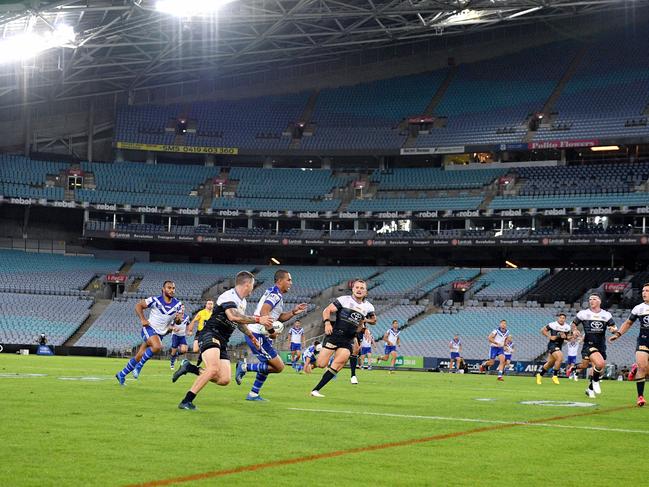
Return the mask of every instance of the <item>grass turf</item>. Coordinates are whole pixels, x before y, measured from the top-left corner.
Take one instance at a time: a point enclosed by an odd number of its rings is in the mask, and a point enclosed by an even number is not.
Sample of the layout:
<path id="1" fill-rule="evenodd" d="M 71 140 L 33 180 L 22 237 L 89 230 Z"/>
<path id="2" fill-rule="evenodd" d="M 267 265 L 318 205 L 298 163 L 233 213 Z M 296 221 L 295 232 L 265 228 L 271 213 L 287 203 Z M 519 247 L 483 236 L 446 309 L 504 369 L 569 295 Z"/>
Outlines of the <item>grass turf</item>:
<path id="1" fill-rule="evenodd" d="M 7 485 L 124 485 L 207 474 L 175 485 L 254 485 L 307 484 L 312 486 L 489 485 L 508 483 L 514 485 L 639 485 L 644 477 L 634 458 L 641 455 L 649 435 L 649 408 L 634 408 L 635 390 L 634 384 L 603 381 L 603 394 L 593 401 L 584 396 L 585 381 L 553 384 L 548 376 L 540 387 L 529 377 L 508 377 L 500 384 L 494 377 L 407 372 L 361 371 L 358 386 L 350 385 L 348 369 L 324 389 L 324 400 L 307 396 L 321 374 L 297 375 L 291 368 L 269 378 L 261 393 L 269 402 L 245 402 L 254 374 L 248 374 L 242 386 L 219 387 L 209 384 L 195 400 L 198 412 L 176 409 L 195 376 L 185 376 L 172 385 L 168 361 L 150 360 L 138 381 L 130 380 L 121 388 L 113 376 L 126 360 L 86 358 L 0 355 L 0 389 L 2 393 L 0 483 Z M 554 407 L 520 404 L 532 400 L 595 402 L 594 407 Z M 215 476 L 215 472 L 240 468 L 245 470 Z M 271 464 L 248 472 L 247 466 Z M 543 424 L 512 425 L 533 420 Z M 332 457 L 330 452 L 355 449 Z M 93 377 L 105 380 L 78 380 L 82 377 Z"/>

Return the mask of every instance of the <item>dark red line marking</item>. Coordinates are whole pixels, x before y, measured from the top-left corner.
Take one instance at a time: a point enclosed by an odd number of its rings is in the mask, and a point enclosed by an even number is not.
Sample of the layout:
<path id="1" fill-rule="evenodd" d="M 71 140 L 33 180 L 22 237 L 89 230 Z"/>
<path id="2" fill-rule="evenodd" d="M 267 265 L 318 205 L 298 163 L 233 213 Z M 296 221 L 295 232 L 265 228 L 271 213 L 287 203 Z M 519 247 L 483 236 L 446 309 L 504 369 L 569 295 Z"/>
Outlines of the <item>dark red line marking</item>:
<path id="1" fill-rule="evenodd" d="M 242 466 L 228 469 L 205 472 L 186 476 L 167 479 L 155 480 L 138 484 L 132 484 L 126 487 L 157 487 L 221 477 L 244 472 L 251 472 L 276 467 L 338 457 L 352 454 L 413 445 L 435 441 L 439 441 L 464 436 L 495 430 L 501 430 L 533 424 L 594 415 L 618 411 L 635 407 L 631 405 L 567 415 L 563 415 L 527 421 L 519 423 L 499 424 L 455 432 L 374 445 L 328 452 L 318 454 L 292 458 L 270 462 Z"/>

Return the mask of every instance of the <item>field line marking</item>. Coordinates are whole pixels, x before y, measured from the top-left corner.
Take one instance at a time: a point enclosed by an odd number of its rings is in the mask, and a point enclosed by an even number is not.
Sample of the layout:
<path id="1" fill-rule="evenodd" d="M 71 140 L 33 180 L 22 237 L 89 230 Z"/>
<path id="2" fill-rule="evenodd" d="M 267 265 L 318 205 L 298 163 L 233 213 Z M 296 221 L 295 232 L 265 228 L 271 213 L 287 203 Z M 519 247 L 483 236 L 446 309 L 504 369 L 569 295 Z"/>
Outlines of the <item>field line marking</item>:
<path id="1" fill-rule="evenodd" d="M 526 422 L 501 422 L 468 430 L 460 431 L 373 445 L 327 452 L 317 454 L 291 458 L 256 464 L 246 465 L 233 468 L 204 472 L 186 476 L 156 480 L 135 484 L 131 484 L 127 487 L 157 487 L 198 481 L 215 478 L 219 478 L 240 473 L 257 471 L 282 466 L 309 462 L 353 454 L 406 446 L 438 441 L 496 430 L 501 430 L 534 424 L 544 424 L 548 422 L 607 413 L 631 408 L 636 406 L 627 405 L 619 407 L 539 419 Z M 306 410 L 310 411 L 319 412 L 318 410 Z M 333 412 L 341 412 L 333 410 L 327 410 Z"/>
<path id="2" fill-rule="evenodd" d="M 649 430 L 642 430 L 587 426 L 566 425 L 550 423 L 541 423 L 533 421 L 511 421 L 493 420 L 473 418 L 448 417 L 440 416 L 409 415 L 394 413 L 382 413 L 363 411 L 339 410 L 316 409 L 302 408 L 286 408 L 289 410 L 295 411 L 325 413 L 349 414 L 412 419 L 419 419 L 441 421 L 478 423 L 527 426 L 534 426 L 558 428 L 586 430 L 609 432 L 645 434 L 649 435 Z"/>

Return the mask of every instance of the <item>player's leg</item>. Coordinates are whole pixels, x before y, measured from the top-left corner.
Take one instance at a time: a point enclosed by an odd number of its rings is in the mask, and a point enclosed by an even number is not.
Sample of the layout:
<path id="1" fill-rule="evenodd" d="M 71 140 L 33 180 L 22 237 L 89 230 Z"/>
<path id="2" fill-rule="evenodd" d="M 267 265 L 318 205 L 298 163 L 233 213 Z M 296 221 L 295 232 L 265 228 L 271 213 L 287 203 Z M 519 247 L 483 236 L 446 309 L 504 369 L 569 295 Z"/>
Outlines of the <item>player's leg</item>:
<path id="1" fill-rule="evenodd" d="M 390 373 L 393 373 L 395 370 L 395 366 L 397 358 L 397 353 L 394 349 L 390 354 L 390 360 L 391 358 L 390 367 Z"/>
<path id="2" fill-rule="evenodd" d="M 258 370 L 253 384 L 251 390 L 246 398 L 248 400 L 263 400 L 259 394 L 270 373 L 281 373 L 285 366 L 281 358 L 272 347 L 266 339 L 262 345 L 263 354 L 257 355 L 260 361 L 258 365 L 266 363 L 265 372 Z"/>
<path id="3" fill-rule="evenodd" d="M 352 345 L 352 352 L 349 359 L 351 375 L 351 380 L 350 378 L 352 384 L 359 384 L 356 376 L 356 370 L 358 363 L 358 355 L 360 348 L 360 346 L 357 338 L 354 338 Z"/>
<path id="4" fill-rule="evenodd" d="M 154 354 L 159 354 L 162 350 L 162 342 L 160 336 L 157 334 L 153 334 L 146 342 L 148 346 L 144 352 L 141 358 L 137 364 L 133 373 L 134 375 L 138 375 L 146 363 Z"/>
<path id="5" fill-rule="evenodd" d="M 231 363 L 229 358 L 225 359 L 222 356 L 219 361 L 218 371 L 217 369 L 216 377 L 211 379 L 210 381 L 215 384 L 221 386 L 226 386 L 230 384 L 231 380 Z"/>
<path id="6" fill-rule="evenodd" d="M 348 348 L 342 347 L 336 349 L 333 355 L 333 361 L 331 365 L 327 367 L 320 381 L 312 391 L 310 395 L 317 397 L 324 397 L 319 392 L 328 382 L 335 378 L 337 373 L 341 370 L 351 354 L 351 343 Z M 318 365 L 320 365 L 320 355 L 318 358 Z M 322 356 L 322 350 L 320 354 Z"/>
<path id="7" fill-rule="evenodd" d="M 554 358 L 553 354 L 549 351 L 546 361 L 538 371 L 535 375 L 536 384 L 540 385 L 542 382 L 542 378 L 546 373 L 554 364 Z"/>
<path id="8" fill-rule="evenodd" d="M 649 353 L 644 351 L 638 350 L 635 355 L 636 359 L 637 369 L 634 379 L 636 384 L 637 392 L 637 406 L 645 406 L 644 389 L 647 372 L 649 371 Z"/>
<path id="9" fill-rule="evenodd" d="M 148 346 L 146 342 L 141 344 L 135 356 L 130 359 L 127 363 L 125 367 L 115 375 L 120 385 L 125 385 L 126 376 L 134 370 L 138 363 Z"/>
<path id="10" fill-rule="evenodd" d="M 503 374 L 505 363 L 505 359 L 504 354 L 499 354 L 501 355 L 498 355 L 497 359 L 499 363 L 497 370 L 498 375 L 497 380 L 501 381 L 505 379 L 503 379 Z"/>
<path id="11" fill-rule="evenodd" d="M 554 359 L 552 380 L 554 384 L 559 384 L 558 376 L 563 359 L 562 351 L 557 349 L 552 355 L 553 359 Z"/>
<path id="12" fill-rule="evenodd" d="M 599 383 L 601 376 L 604 372 L 606 363 L 604 358 L 599 351 L 596 351 L 591 353 L 589 358 L 593 368 L 591 379 L 588 389 L 593 391 L 597 394 L 601 394 L 601 388 Z"/>
<path id="13" fill-rule="evenodd" d="M 178 349 L 174 347 L 173 348 L 173 344 L 172 347 L 170 350 L 170 367 L 173 371 L 175 368 L 175 364 L 177 356 Z"/>
<path id="14" fill-rule="evenodd" d="M 217 347 L 212 347 L 202 352 L 206 367 L 195 380 L 190 389 L 178 407 L 182 409 L 196 409 L 192 402 L 196 396 L 209 381 L 216 380 L 218 383 L 219 373 L 219 369 L 221 365 L 220 354 L 221 350 Z"/>

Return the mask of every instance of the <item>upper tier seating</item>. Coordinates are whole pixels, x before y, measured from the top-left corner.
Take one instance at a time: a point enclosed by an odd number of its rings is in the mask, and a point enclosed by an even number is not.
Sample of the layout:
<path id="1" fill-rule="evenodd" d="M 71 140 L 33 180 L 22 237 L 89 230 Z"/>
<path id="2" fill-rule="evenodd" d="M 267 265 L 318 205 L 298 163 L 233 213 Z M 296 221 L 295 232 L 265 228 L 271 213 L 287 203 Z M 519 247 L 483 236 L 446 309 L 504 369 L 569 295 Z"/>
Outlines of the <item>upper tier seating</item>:
<path id="1" fill-rule="evenodd" d="M 600 268 L 588 269 L 590 268 L 576 268 L 574 269 L 564 269 L 550 276 L 550 278 L 544 281 L 527 295 L 527 299 L 536 301 L 542 303 L 553 303 L 556 301 L 562 301 L 566 303 L 572 303 L 577 301 L 588 289 L 595 288 L 605 282 L 612 281 L 623 276 L 623 272 L 618 269 Z"/>

